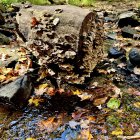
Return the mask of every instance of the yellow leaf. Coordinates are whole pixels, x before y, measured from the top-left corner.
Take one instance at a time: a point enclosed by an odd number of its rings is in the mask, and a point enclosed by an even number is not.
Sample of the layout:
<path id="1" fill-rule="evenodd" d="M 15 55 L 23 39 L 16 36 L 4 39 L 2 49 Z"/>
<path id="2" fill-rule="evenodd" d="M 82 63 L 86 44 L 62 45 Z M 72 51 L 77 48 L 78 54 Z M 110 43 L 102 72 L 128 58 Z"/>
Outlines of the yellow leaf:
<path id="1" fill-rule="evenodd" d="M 112 133 L 110 134 L 118 136 L 119 135 L 123 135 L 123 132 L 121 128 L 116 128 L 116 130 L 112 131 Z"/>
<path id="2" fill-rule="evenodd" d="M 49 85 L 46 83 L 39 85 L 39 89 L 44 89 Z"/>
<path id="3" fill-rule="evenodd" d="M 79 137 L 80 138 L 86 140 L 92 140 L 93 138 L 92 134 L 91 134 L 89 129 L 83 129 L 82 131 L 81 129 L 81 133 Z"/>
<path id="4" fill-rule="evenodd" d="M 140 108 L 140 102 L 136 102 L 133 104 L 136 108 Z"/>
<path id="5" fill-rule="evenodd" d="M 35 98 L 31 97 L 33 98 L 29 99 L 29 101 L 28 101 L 31 106 L 32 104 L 36 106 L 37 107 L 41 101 L 42 103 L 43 101 L 43 99 Z"/>
<path id="6" fill-rule="evenodd" d="M 3 82 L 6 78 L 6 76 L 2 75 L 0 75 L 0 82 Z"/>
<path id="7" fill-rule="evenodd" d="M 74 95 L 80 95 L 82 93 L 78 90 L 74 91 L 72 91 Z"/>
<path id="8" fill-rule="evenodd" d="M 4 68 L 1 68 L 0 72 L 5 75 L 8 74 L 13 73 L 13 69 L 12 68 L 8 68 L 2 67 Z"/>
<path id="9" fill-rule="evenodd" d="M 48 76 L 48 72 L 47 69 L 43 69 L 43 71 L 41 68 L 39 72 L 40 76 L 37 80 L 37 81 L 41 81 L 39 80 L 43 79 Z"/>
<path id="10" fill-rule="evenodd" d="M 25 140 L 37 140 L 34 138 L 28 138 Z"/>
<path id="11" fill-rule="evenodd" d="M 78 97 L 80 97 L 82 101 L 85 100 L 89 99 L 93 96 L 92 95 L 85 92 L 85 93 L 78 95 Z"/>
<path id="12" fill-rule="evenodd" d="M 21 58 L 19 58 L 18 61 L 21 62 L 26 61 L 28 59 L 25 57 Z"/>

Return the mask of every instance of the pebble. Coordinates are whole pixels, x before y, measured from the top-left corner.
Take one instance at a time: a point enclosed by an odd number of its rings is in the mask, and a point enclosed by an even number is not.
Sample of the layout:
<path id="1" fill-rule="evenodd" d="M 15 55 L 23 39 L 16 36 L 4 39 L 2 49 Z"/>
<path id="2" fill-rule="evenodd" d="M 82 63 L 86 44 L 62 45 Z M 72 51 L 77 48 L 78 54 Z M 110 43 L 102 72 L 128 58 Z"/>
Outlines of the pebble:
<path id="1" fill-rule="evenodd" d="M 116 47 L 111 47 L 108 52 L 108 56 L 112 58 L 117 58 L 125 54 L 124 50 L 118 50 L 118 48 Z"/>
<path id="2" fill-rule="evenodd" d="M 136 48 L 132 48 L 129 53 L 129 59 L 131 63 L 135 66 L 140 66 L 140 51 Z"/>
<path id="3" fill-rule="evenodd" d="M 55 25 L 55 26 L 59 23 L 60 19 L 59 18 L 55 18 L 53 21 L 53 25 Z"/>

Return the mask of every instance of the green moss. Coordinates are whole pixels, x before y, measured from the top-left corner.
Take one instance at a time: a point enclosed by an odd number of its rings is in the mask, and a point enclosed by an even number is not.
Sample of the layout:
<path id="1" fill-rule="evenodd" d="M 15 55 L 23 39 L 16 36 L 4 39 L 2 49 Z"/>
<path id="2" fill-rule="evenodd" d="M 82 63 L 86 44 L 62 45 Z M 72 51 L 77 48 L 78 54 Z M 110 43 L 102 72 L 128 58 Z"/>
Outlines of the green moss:
<path id="1" fill-rule="evenodd" d="M 107 117 L 107 122 L 110 124 L 117 126 L 119 123 L 120 122 L 119 117 L 115 116 L 116 115 L 112 115 Z"/>
<path id="2" fill-rule="evenodd" d="M 68 0 L 68 3 L 72 5 L 83 6 L 90 6 L 94 4 L 95 0 Z"/>

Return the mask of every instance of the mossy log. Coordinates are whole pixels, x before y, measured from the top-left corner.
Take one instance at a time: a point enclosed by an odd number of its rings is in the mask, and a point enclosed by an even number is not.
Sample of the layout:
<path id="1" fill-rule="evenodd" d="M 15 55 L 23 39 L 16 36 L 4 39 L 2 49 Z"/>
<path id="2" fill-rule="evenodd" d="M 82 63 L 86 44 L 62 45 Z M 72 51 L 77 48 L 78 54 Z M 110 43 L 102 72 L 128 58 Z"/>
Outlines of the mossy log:
<path id="1" fill-rule="evenodd" d="M 19 31 L 23 34 L 24 38 L 27 42 L 28 46 L 39 59 L 46 63 L 45 65 L 55 73 L 54 77 L 56 77 L 56 79 L 60 79 L 68 82 L 80 84 L 84 83 L 86 77 L 90 77 L 90 75 L 98 62 L 103 56 L 102 50 L 103 34 L 103 25 L 101 19 L 99 19 L 96 13 L 89 10 L 74 6 L 66 5 L 58 5 L 54 6 L 33 6 L 29 8 L 21 8 L 16 18 L 19 25 Z"/>

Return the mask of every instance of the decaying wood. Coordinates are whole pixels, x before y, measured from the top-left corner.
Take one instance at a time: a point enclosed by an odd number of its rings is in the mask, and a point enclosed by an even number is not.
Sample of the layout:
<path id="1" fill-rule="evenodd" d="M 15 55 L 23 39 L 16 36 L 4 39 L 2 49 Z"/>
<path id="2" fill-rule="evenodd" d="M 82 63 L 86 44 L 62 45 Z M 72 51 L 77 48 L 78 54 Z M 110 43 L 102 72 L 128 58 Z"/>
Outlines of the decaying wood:
<path id="1" fill-rule="evenodd" d="M 80 84 L 84 82 L 86 77 L 90 77 L 90 75 L 95 67 L 97 63 L 102 57 L 102 43 L 103 37 L 102 23 L 95 13 L 89 10 L 74 6 L 66 5 L 59 5 L 55 6 L 33 6 L 26 9 L 22 7 L 18 14 L 16 18 L 18 22 L 20 31 L 23 35 L 26 40 L 28 45 L 33 52 L 39 59 L 43 63 L 56 74 L 53 75 L 58 79 L 62 79 L 62 80 Z"/>

